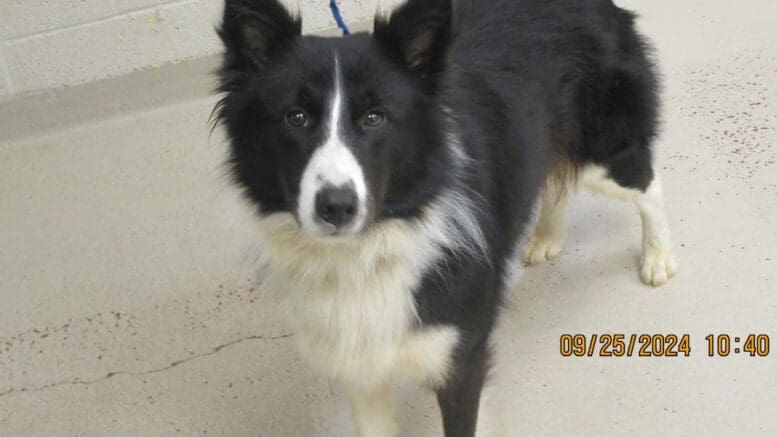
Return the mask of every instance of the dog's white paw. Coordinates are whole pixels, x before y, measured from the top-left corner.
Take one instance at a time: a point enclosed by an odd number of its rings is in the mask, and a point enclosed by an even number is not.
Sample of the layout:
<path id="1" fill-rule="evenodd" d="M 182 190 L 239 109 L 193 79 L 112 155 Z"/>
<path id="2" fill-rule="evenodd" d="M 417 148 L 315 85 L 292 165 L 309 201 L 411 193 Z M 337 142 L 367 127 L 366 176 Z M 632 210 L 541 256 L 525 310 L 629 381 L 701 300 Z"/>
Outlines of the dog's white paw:
<path id="1" fill-rule="evenodd" d="M 645 284 L 657 287 L 664 285 L 674 276 L 677 271 L 678 266 L 674 252 L 670 250 L 647 249 L 643 254 L 641 265 L 641 276 L 642 280 Z"/>
<path id="2" fill-rule="evenodd" d="M 564 240 L 552 238 L 533 236 L 524 248 L 522 258 L 525 263 L 530 265 L 537 264 L 550 260 L 559 256 L 562 250 Z"/>

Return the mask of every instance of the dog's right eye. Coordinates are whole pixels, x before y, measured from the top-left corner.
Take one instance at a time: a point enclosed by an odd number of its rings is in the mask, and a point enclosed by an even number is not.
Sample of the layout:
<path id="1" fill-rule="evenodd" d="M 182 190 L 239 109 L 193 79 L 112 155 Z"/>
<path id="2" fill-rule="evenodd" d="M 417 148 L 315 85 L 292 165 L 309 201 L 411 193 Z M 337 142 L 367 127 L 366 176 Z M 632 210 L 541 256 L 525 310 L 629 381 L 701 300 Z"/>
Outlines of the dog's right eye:
<path id="1" fill-rule="evenodd" d="M 299 109 L 294 109 L 289 112 L 286 117 L 286 121 L 290 126 L 295 127 L 306 127 L 309 122 L 307 114 L 303 110 Z"/>

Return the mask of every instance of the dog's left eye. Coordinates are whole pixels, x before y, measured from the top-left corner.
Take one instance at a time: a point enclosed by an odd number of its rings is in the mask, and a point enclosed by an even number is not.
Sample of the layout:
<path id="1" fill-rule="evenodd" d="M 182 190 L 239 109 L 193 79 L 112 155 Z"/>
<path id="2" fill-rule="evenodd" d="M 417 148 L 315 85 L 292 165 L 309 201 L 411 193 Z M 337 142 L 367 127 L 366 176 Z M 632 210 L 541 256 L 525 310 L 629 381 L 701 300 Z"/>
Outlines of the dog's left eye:
<path id="1" fill-rule="evenodd" d="M 287 113 L 286 117 L 286 121 L 290 126 L 295 127 L 306 127 L 309 121 L 307 114 L 303 110 L 299 109 L 293 109 Z"/>
<path id="2" fill-rule="evenodd" d="M 366 127 L 373 127 L 371 128 L 377 127 L 383 124 L 385 120 L 385 113 L 378 109 L 375 109 L 368 111 L 364 118 L 363 123 Z"/>

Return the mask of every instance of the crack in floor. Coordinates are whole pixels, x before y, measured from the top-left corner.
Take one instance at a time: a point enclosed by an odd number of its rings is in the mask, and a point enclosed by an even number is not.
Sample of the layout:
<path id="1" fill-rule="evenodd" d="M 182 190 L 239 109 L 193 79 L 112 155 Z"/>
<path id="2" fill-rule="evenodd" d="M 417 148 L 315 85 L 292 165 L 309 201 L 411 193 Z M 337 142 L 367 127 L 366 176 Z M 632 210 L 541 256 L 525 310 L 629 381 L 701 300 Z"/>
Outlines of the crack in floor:
<path id="1" fill-rule="evenodd" d="M 66 380 L 35 387 L 30 387 L 12 388 L 6 391 L 0 392 L 0 397 L 6 396 L 16 393 L 29 393 L 36 392 L 67 385 L 90 385 L 102 382 L 117 376 L 125 375 L 134 376 L 140 376 L 156 374 L 172 369 L 178 366 L 195 360 L 213 355 L 225 349 L 247 341 L 273 341 L 291 338 L 295 334 L 284 334 L 270 337 L 258 335 L 245 337 L 226 343 L 220 345 L 207 352 L 200 353 L 174 362 L 164 367 L 141 371 L 115 371 L 107 373 L 105 376 L 91 380 Z"/>

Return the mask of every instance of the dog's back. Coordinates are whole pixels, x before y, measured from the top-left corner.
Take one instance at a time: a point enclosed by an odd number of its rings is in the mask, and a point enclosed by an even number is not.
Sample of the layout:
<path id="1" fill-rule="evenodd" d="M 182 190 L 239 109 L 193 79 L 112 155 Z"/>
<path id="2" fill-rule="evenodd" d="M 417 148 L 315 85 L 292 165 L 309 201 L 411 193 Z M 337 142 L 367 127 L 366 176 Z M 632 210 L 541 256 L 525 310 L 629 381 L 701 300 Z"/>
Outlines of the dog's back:
<path id="1" fill-rule="evenodd" d="M 463 108 L 488 109 L 488 117 L 504 120 L 517 131 L 530 130 L 539 124 L 547 127 L 546 132 L 534 133 L 542 138 L 518 139 L 511 146 L 530 147 L 526 140 L 549 145 L 554 155 L 568 158 L 578 165 L 595 164 L 606 165 L 616 155 L 639 155 L 627 170 L 616 165 L 611 170 L 630 174 L 616 180 L 629 187 L 646 189 L 653 175 L 638 167 L 637 161 L 650 158 L 650 142 L 655 137 L 658 102 L 656 79 L 647 44 L 635 31 L 633 14 L 617 7 L 609 0 L 463 0 L 456 3 L 456 38 L 449 55 L 449 98 L 477 103 L 473 105 L 453 104 Z"/>

